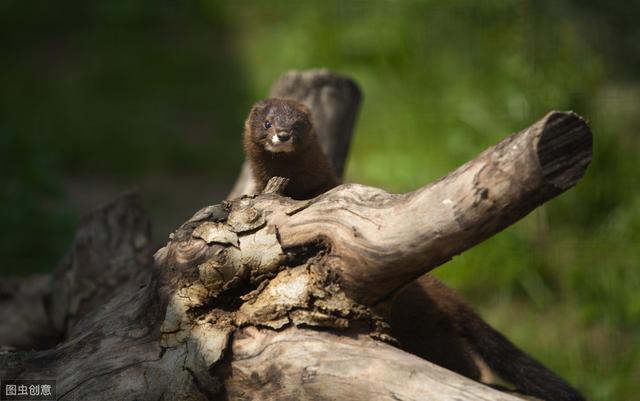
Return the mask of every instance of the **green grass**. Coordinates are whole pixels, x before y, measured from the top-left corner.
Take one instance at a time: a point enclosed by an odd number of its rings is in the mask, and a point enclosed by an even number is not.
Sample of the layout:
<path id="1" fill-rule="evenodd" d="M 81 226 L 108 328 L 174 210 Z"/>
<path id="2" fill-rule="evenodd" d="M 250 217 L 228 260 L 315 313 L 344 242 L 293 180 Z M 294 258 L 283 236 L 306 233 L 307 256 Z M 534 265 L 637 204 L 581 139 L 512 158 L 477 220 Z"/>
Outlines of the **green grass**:
<path id="1" fill-rule="evenodd" d="M 162 2 L 156 8 L 141 0 L 76 4 L 66 0 L 67 8 L 40 1 L 42 8 L 27 8 L 13 0 L 0 7 L 1 35 L 6 55 L 0 80 L 0 174 L 4 195 L 0 200 L 0 225 L 16 239 L 1 245 L 0 255 L 11 263 L 1 271 L 46 270 L 58 256 L 71 236 L 72 214 L 61 191 L 61 178 L 76 174 L 132 178 L 152 172 L 233 176 L 241 160 L 239 135 L 248 105 L 266 94 L 271 83 L 287 69 L 327 67 L 356 78 L 365 95 L 347 170 L 347 180 L 378 186 L 394 192 L 410 191 L 442 176 L 509 134 L 529 125 L 550 110 L 573 110 L 589 119 L 594 133 L 594 161 L 578 186 L 545 205 L 520 222 L 437 270 L 436 274 L 465 294 L 487 319 L 517 343 L 582 389 L 593 400 L 632 400 L 640 389 L 640 298 L 636 293 L 640 285 L 640 172 L 637 168 L 640 121 L 640 57 L 631 38 L 639 32 L 628 9 L 599 2 L 503 1 L 322 1 L 221 2 L 210 0 L 181 5 Z M 30 254 L 34 231 L 42 234 L 37 245 L 43 254 Z M 71 6 L 77 18 L 63 19 L 68 13 Z"/>

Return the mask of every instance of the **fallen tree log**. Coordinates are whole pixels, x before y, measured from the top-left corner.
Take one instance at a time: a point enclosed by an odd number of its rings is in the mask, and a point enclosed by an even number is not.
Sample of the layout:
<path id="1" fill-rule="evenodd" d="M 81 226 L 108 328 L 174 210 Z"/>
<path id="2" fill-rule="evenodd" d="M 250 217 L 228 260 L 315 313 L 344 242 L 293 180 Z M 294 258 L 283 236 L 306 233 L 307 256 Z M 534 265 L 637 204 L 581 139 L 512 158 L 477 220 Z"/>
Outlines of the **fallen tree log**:
<path id="1" fill-rule="evenodd" d="M 172 234 L 169 243 L 152 257 L 149 223 L 137 197 L 130 194 L 105 206 L 82 221 L 71 250 L 54 275 L 27 287 L 31 293 L 3 289 L 8 295 L 1 300 L 4 310 L 26 304 L 30 294 L 46 304 L 47 325 L 28 323 L 20 326 L 27 338 L 0 336 L 0 343 L 22 349 L 0 352 L 0 377 L 16 379 L 57 379 L 57 399 L 165 399 L 169 400 L 246 399 L 450 400 L 454 399 L 511 400 L 516 398 L 440 368 L 395 347 L 387 324 L 374 307 L 399 288 L 518 220 L 542 203 L 573 186 L 583 174 L 591 156 L 591 135 L 585 122 L 573 113 L 552 112 L 530 127 L 506 139 L 437 182 L 407 194 L 397 195 L 363 185 L 345 184 L 310 201 L 295 201 L 278 195 L 287 181 L 274 179 L 265 194 L 234 199 L 202 209 Z M 360 93 L 353 89 L 337 93 L 333 101 L 352 99 L 350 113 L 326 112 L 329 138 L 341 129 L 350 133 Z M 327 71 L 298 81 L 291 91 L 318 100 L 317 91 L 342 80 L 313 80 Z M 253 191 L 241 178 L 235 192 Z M 42 340 L 44 330 L 49 330 L 58 345 Z M 343 166 L 345 152 L 332 163 L 337 170 Z M 344 141 L 325 148 L 330 153 L 345 146 Z M 334 118 L 352 120 L 344 124 L 330 123 Z M 299 89 L 315 81 L 312 91 Z M 313 113 L 324 113 L 311 105 Z"/>

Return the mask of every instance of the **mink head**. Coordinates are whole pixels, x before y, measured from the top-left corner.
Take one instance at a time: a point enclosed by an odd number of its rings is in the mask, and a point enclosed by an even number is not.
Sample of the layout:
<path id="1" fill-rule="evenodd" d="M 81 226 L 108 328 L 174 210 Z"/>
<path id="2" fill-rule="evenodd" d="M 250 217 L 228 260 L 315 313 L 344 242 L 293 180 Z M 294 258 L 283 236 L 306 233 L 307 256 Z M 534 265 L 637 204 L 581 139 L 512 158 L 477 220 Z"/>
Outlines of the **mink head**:
<path id="1" fill-rule="evenodd" d="M 270 153 L 291 153 L 303 147 L 313 133 L 310 113 L 307 107 L 300 103 L 292 100 L 274 98 L 261 101 L 254 105 L 245 124 L 245 139 Z"/>

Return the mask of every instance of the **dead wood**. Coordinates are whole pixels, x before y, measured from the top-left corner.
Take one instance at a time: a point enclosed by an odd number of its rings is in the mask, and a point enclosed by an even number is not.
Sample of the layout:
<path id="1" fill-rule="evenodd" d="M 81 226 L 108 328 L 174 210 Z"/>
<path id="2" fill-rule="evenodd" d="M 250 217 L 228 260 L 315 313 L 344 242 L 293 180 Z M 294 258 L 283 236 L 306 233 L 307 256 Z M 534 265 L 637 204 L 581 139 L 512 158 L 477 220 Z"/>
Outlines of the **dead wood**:
<path id="1" fill-rule="evenodd" d="M 278 195 L 287 181 L 275 179 L 264 194 L 236 199 L 202 209 L 172 234 L 169 242 L 151 258 L 149 222 L 136 196 L 128 195 L 101 208 L 83 220 L 70 251 L 53 276 L 18 286 L 12 296 L 0 299 L 3 307 L 34 307 L 26 299 L 52 300 L 37 312 L 47 317 L 47 324 L 27 322 L 19 329 L 29 340 L 21 343 L 0 330 L 2 344 L 29 349 L 29 343 L 39 344 L 40 351 L 0 350 L 0 378 L 57 379 L 58 399 L 268 400 L 368 399 L 510 400 L 515 398 L 438 367 L 394 347 L 387 323 L 371 307 L 405 284 L 518 220 L 536 207 L 574 185 L 583 174 L 591 156 L 591 133 L 582 119 L 573 113 L 552 112 L 529 128 L 502 141 L 441 180 L 407 194 L 394 194 L 358 184 L 346 184 L 309 201 L 294 201 Z M 335 105 L 354 95 L 319 96 L 313 74 L 326 78 L 329 72 L 304 73 L 307 79 L 294 80 L 289 91 L 324 105 L 328 118 L 342 123 L 327 124 L 326 132 L 351 132 L 355 110 Z M 58 342 L 55 347 L 39 338 L 44 329 Z M 342 168 L 345 153 L 332 159 L 338 172 Z M 349 148 L 345 139 L 324 149 Z"/>
<path id="2" fill-rule="evenodd" d="M 338 400 L 488 400 L 515 401 L 520 399 L 484 386 L 411 355 L 398 352 L 395 348 L 363 336 L 352 338 L 318 331 L 289 329 L 281 331 L 268 331 L 249 328 L 236 332 L 231 352 L 238 357 L 230 365 L 226 383 L 231 399 L 273 400 L 323 400 L 327 399 Z"/>
<path id="3" fill-rule="evenodd" d="M 339 272 L 344 285 L 355 298 L 372 305 L 393 291 L 510 225 L 543 203 L 573 186 L 582 176 L 591 159 L 591 133 L 584 120 L 574 113 L 551 112 L 530 127 L 507 138 L 440 180 L 408 194 L 391 194 L 379 189 L 356 184 L 345 184 L 311 201 L 296 202 L 283 200 L 256 200 L 256 209 L 270 211 L 272 224 L 278 229 L 283 247 L 292 248 L 321 241 L 330 249 L 330 267 Z"/>

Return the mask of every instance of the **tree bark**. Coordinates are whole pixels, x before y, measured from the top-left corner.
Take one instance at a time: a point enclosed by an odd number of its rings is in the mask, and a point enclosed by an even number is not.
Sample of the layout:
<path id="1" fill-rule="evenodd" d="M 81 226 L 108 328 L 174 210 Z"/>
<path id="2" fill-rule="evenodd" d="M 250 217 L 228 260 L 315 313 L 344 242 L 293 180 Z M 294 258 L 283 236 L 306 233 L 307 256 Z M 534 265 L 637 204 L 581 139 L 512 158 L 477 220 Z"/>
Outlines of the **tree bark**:
<path id="1" fill-rule="evenodd" d="M 0 344 L 25 350 L 5 349 L 0 352 L 0 377 L 7 379 L 57 379 L 57 399 L 126 400 L 155 399 L 178 400 L 245 400 L 249 399 L 310 400 L 428 399 L 435 400 L 514 400 L 511 396 L 438 367 L 396 348 L 387 323 L 376 312 L 374 306 L 405 284 L 518 220 L 542 203 L 573 186 L 583 174 L 591 157 L 591 135 L 585 122 L 573 113 L 552 112 L 530 127 L 506 139 L 437 182 L 407 194 L 394 194 L 358 184 L 345 184 L 309 201 L 295 201 L 279 196 L 287 181 L 274 179 L 262 195 L 238 198 L 202 209 L 173 233 L 169 242 L 152 257 L 148 220 L 136 195 L 126 195 L 83 219 L 70 251 L 53 276 L 17 286 L 15 292 L 2 286 L 1 308 L 32 308 L 50 298 L 50 306 L 36 308 L 47 324 L 30 319 L 15 326 L 22 338 L 4 328 L 0 332 Z M 327 136 L 350 134 L 357 105 L 355 87 L 323 70 L 283 79 L 292 87 L 272 91 L 275 95 L 296 93 L 309 101 L 315 117 L 324 113 Z M 344 138 L 325 145 L 338 172 L 342 168 L 345 154 L 334 150 L 347 146 Z M 325 91 L 317 82 L 344 82 L 348 90 Z"/>

